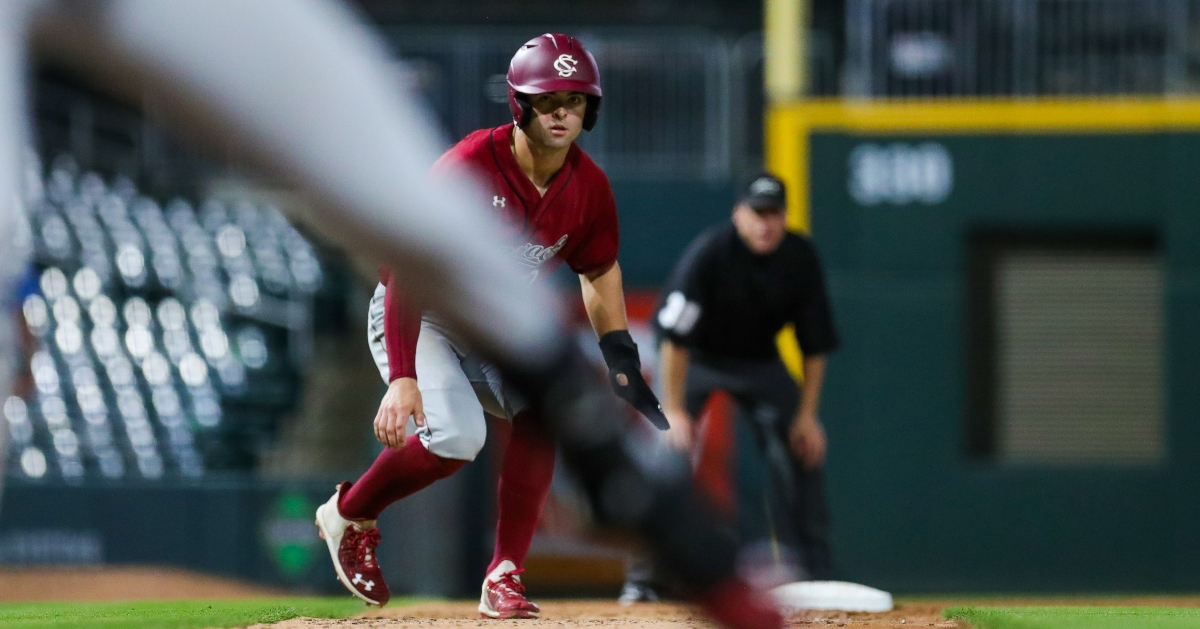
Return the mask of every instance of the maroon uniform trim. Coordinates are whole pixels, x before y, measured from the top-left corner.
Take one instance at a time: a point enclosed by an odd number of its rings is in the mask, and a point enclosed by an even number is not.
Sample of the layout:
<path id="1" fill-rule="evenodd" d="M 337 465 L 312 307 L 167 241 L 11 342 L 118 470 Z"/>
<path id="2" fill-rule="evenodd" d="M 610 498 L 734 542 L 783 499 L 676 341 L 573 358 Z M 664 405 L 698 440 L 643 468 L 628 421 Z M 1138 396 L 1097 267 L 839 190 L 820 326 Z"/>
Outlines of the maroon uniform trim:
<path id="1" fill-rule="evenodd" d="M 404 294 L 396 282 L 395 276 L 389 267 L 382 264 L 379 268 L 379 282 L 385 286 L 384 311 L 383 323 L 385 344 L 388 356 L 389 383 L 401 378 L 416 378 L 415 360 L 421 322 L 420 310 L 405 303 Z"/>
<path id="2" fill-rule="evenodd" d="M 561 262 L 578 274 L 589 274 L 609 268 L 616 262 L 619 245 L 619 234 L 615 201 L 607 176 L 578 145 L 572 145 L 562 168 L 552 179 L 545 195 L 541 195 L 521 169 L 512 150 L 514 125 L 507 124 L 499 127 L 472 132 L 443 155 L 434 166 L 435 171 L 451 167 L 464 168 L 472 172 L 490 196 L 493 207 L 501 216 L 510 233 L 502 235 L 519 243 L 514 253 L 535 277 L 550 273 Z M 420 319 L 403 310 L 402 301 L 384 277 L 381 269 L 381 281 L 387 289 L 385 304 L 385 340 L 392 377 L 415 377 L 415 351 Z"/>

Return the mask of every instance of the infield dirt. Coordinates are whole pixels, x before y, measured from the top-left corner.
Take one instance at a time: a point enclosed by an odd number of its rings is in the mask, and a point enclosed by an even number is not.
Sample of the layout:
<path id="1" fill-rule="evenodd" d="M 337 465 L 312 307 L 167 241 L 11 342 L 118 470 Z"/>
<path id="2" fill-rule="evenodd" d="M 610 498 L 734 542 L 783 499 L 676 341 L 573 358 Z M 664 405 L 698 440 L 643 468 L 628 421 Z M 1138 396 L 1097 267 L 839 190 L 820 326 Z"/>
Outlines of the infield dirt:
<path id="1" fill-rule="evenodd" d="M 538 599 L 544 612 L 540 620 L 502 621 L 480 619 L 474 601 L 429 601 L 374 610 L 364 609 L 361 615 L 342 620 L 296 619 L 270 625 L 256 625 L 251 629 L 361 629 L 411 627 L 434 629 L 441 627 L 485 627 L 489 629 L 518 629 L 526 627 L 617 627 L 648 628 L 713 626 L 696 609 L 683 605 L 664 603 L 620 607 L 614 600 L 569 600 Z M 67 600 L 112 600 L 261 597 L 285 594 L 278 589 L 179 570 L 148 567 L 81 568 L 0 569 L 0 601 Z M 966 627 L 942 617 L 943 609 L 961 606 L 1022 606 L 1067 605 L 1200 607 L 1200 596 L 971 596 L 899 600 L 895 611 L 879 614 L 809 612 L 791 617 L 790 627 L 868 627 L 902 629 L 921 627 Z"/>
<path id="2" fill-rule="evenodd" d="M 240 598 L 285 596 L 289 593 L 283 589 L 171 568 L 140 566 L 68 566 L 64 567 L 8 567 L 0 569 L 0 602 L 67 601 L 90 601 Z"/>
<path id="3" fill-rule="evenodd" d="M 630 627 L 634 628 L 697 627 L 713 626 L 696 609 L 687 606 L 666 603 L 644 604 L 623 608 L 612 601 L 577 601 L 566 600 L 542 602 L 543 617 L 537 620 L 505 621 L 480 619 L 474 602 L 433 602 L 367 612 L 360 617 L 342 620 L 296 619 L 268 626 L 260 625 L 251 629 L 356 629 L 406 627 L 436 628 L 441 627 L 486 627 L 492 629 L 507 627 Z M 958 627 L 954 622 L 942 619 L 940 614 L 942 607 L 934 604 L 906 604 L 894 611 L 884 614 L 809 613 L 793 617 L 789 626 L 864 627 L 897 627 L 905 629 L 919 627 Z"/>
<path id="4" fill-rule="evenodd" d="M 486 620 L 479 618 L 475 602 L 427 602 L 396 608 L 366 611 L 362 616 L 341 620 L 296 619 L 268 626 L 260 625 L 250 629 L 367 629 L 401 627 L 437 628 L 442 627 L 484 627 L 492 629 L 527 627 L 624 627 L 661 629 L 667 627 L 711 627 L 711 623 L 692 607 L 667 603 L 645 604 L 622 608 L 613 601 L 583 600 L 542 601 L 543 617 L 537 620 L 509 621 Z M 897 629 L 909 629 L 926 627 L 951 628 L 968 628 L 965 624 L 943 618 L 942 611 L 950 607 L 972 605 L 1018 606 L 1046 605 L 1161 606 L 1200 606 L 1200 597 L 1171 596 L 1135 597 L 1106 596 L 1102 597 L 981 597 L 900 601 L 894 611 L 879 614 L 827 612 L 809 612 L 792 616 L 789 627 L 867 627 Z"/>

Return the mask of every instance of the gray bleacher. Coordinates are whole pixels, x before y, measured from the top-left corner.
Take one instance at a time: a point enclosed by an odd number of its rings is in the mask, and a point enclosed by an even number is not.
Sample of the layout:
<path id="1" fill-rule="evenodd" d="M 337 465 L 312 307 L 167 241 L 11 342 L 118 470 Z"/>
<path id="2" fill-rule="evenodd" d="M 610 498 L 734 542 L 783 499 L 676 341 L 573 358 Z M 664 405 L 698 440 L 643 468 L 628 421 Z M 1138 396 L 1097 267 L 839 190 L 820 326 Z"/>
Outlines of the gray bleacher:
<path id="1" fill-rule="evenodd" d="M 288 322 L 304 321 L 323 274 L 313 246 L 274 208 L 243 201 L 227 204 L 210 198 L 196 207 L 186 199 L 174 198 L 163 205 L 142 195 L 132 181 L 119 177 L 107 182 L 96 173 L 77 174 L 70 159 L 59 159 L 44 177 L 36 165 L 26 175 L 38 290 L 26 298 L 21 309 L 37 349 L 29 361 L 35 389 L 24 399 L 14 396 L 4 401 L 3 412 L 11 437 L 7 474 L 17 478 L 55 480 L 199 478 L 228 459 L 222 451 L 234 438 L 264 438 L 269 431 L 248 431 L 233 423 L 264 424 L 259 416 L 290 403 L 295 395 L 270 396 L 298 379 L 294 353 L 288 349 Z M 230 405 L 243 409 L 231 415 Z"/>

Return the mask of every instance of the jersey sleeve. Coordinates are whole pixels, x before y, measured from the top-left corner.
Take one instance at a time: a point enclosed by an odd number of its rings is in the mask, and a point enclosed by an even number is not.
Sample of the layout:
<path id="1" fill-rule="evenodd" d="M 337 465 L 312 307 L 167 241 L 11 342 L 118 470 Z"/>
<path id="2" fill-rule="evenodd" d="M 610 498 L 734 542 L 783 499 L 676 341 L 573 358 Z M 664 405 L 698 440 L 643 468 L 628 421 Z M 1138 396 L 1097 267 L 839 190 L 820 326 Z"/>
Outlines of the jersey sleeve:
<path id="1" fill-rule="evenodd" d="M 801 289 L 796 310 L 793 314 L 792 321 L 800 347 L 805 355 L 823 355 L 833 351 L 839 346 L 839 340 L 836 330 L 826 289 L 823 270 L 816 250 L 809 241 L 804 240 L 803 252 L 800 259 L 801 267 L 796 274 L 801 280 Z"/>
<path id="2" fill-rule="evenodd" d="M 384 341 L 388 356 L 389 382 L 402 378 L 416 378 L 415 360 L 421 324 L 421 311 L 406 299 L 403 292 L 396 282 L 395 274 L 385 267 L 381 267 L 380 275 L 385 287 L 384 310 Z"/>
<path id="3" fill-rule="evenodd" d="M 600 190 L 589 204 L 588 212 L 583 219 L 590 224 L 589 232 L 583 244 L 573 250 L 571 254 L 565 261 L 571 270 L 577 274 L 586 274 L 605 269 L 617 261 L 619 245 L 619 230 L 616 205 L 608 180 L 601 172 L 597 186 Z"/>
<path id="4" fill-rule="evenodd" d="M 706 296 L 705 281 L 713 239 L 710 233 L 706 233 L 697 238 L 688 248 L 676 265 L 663 289 L 653 322 L 658 338 L 669 340 L 678 345 L 688 346 L 702 316 Z"/>

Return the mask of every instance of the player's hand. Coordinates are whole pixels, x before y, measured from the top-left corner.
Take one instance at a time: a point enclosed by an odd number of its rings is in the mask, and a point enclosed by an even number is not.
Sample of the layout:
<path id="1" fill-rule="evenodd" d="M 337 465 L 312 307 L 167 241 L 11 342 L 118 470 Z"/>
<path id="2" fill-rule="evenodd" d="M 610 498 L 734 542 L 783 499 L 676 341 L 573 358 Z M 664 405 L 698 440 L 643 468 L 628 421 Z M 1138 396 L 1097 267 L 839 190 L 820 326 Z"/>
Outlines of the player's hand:
<path id="1" fill-rule="evenodd" d="M 789 440 L 793 451 L 800 459 L 808 469 L 814 469 L 822 466 L 825 460 L 827 444 L 825 432 L 821 424 L 814 414 L 801 414 L 794 421 L 789 432 Z"/>
<path id="2" fill-rule="evenodd" d="M 678 409 L 667 409 L 665 413 L 669 426 L 664 436 L 670 445 L 681 452 L 688 452 L 692 449 L 694 426 L 694 420 L 686 411 Z"/>
<path id="3" fill-rule="evenodd" d="M 415 378 L 400 378 L 391 382 L 382 400 L 374 422 L 374 429 L 377 439 L 388 447 L 398 449 L 404 447 L 408 420 L 411 416 L 417 426 L 424 426 L 426 421 L 421 394 Z"/>

